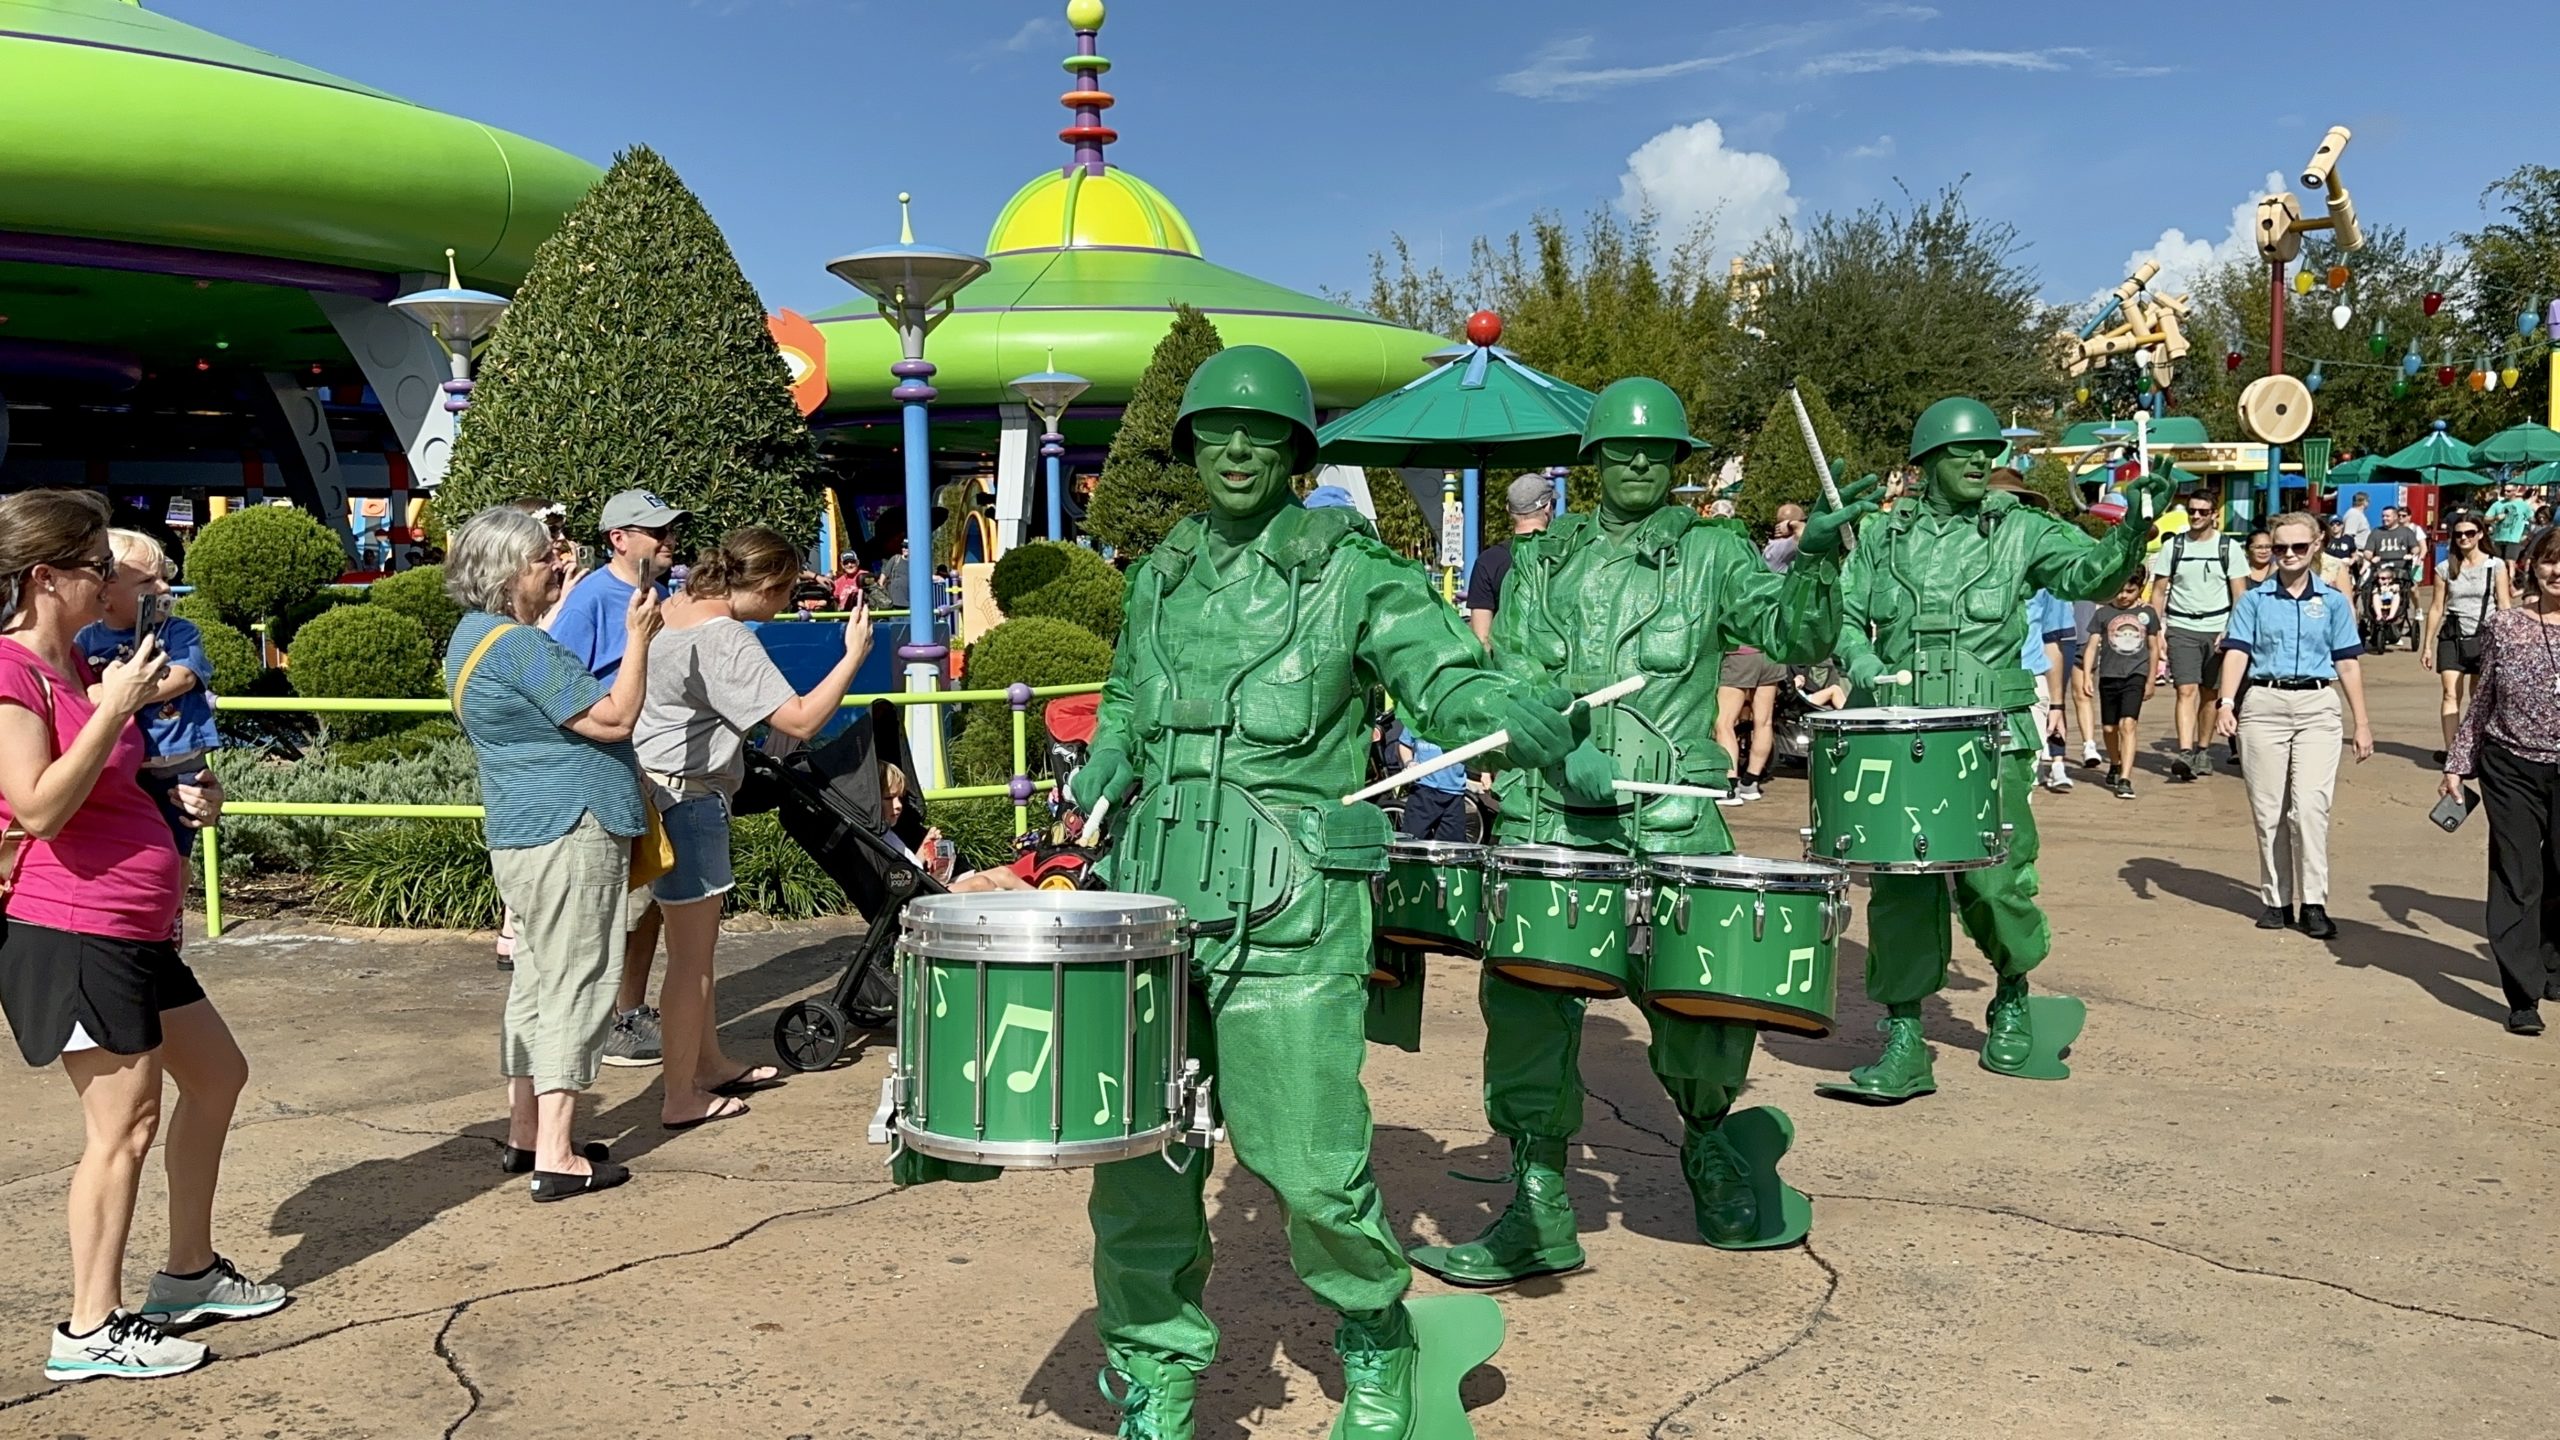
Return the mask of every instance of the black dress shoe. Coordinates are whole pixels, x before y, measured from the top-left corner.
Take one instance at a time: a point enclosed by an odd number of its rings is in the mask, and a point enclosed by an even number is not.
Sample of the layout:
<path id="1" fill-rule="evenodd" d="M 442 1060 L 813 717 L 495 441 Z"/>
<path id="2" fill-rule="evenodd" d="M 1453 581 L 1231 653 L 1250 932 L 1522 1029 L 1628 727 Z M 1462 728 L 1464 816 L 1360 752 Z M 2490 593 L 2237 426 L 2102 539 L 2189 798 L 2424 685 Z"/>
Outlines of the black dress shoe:
<path id="1" fill-rule="evenodd" d="M 2322 940 L 2333 939 L 2338 933 L 2338 928 L 2321 905 L 2306 904 L 2300 907 L 2299 926 L 2302 932 L 2311 938 Z"/>
<path id="2" fill-rule="evenodd" d="M 2537 1008 L 2512 1009 L 2504 1027 L 2512 1034 L 2529 1036 L 2537 1036 L 2544 1032 L 2544 1023 Z"/>
<path id="3" fill-rule="evenodd" d="M 620 1186 L 632 1177 L 625 1166 L 602 1162 L 592 1162 L 591 1172 L 584 1175 L 534 1171 L 531 1182 L 531 1197 L 537 1203 L 555 1202 Z"/>
<path id="4" fill-rule="evenodd" d="M 2560 1001 L 2560 977 L 2547 979 L 2542 995 L 2543 1000 Z"/>
<path id="5" fill-rule="evenodd" d="M 2268 906 L 2263 908 L 2260 916 L 2256 922 L 2256 928 L 2263 930 L 2277 930 L 2292 927 L 2295 918 L 2291 907 Z"/>
<path id="6" fill-rule="evenodd" d="M 530 1149 L 520 1149 L 511 1145 L 502 1145 L 502 1172 L 509 1175 L 534 1173 L 536 1152 Z M 610 1161 L 610 1147 L 604 1142 L 587 1142 L 580 1150 L 581 1157 L 592 1163 Z"/>

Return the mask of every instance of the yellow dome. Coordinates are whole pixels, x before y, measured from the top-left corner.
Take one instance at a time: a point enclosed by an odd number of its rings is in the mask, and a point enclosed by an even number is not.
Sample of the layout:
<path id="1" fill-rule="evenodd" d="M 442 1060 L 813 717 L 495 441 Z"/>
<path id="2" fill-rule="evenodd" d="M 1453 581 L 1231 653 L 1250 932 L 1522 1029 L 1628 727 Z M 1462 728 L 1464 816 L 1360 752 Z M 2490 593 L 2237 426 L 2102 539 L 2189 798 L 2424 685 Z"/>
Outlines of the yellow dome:
<path id="1" fill-rule="evenodd" d="M 1116 166 L 1097 177 L 1079 168 L 1066 173 L 1051 170 L 1025 184 L 1002 209 L 989 235 L 985 253 L 993 255 L 1025 251 L 1089 248 L 1152 250 L 1200 257 L 1199 243 L 1188 221 L 1161 190 Z"/>

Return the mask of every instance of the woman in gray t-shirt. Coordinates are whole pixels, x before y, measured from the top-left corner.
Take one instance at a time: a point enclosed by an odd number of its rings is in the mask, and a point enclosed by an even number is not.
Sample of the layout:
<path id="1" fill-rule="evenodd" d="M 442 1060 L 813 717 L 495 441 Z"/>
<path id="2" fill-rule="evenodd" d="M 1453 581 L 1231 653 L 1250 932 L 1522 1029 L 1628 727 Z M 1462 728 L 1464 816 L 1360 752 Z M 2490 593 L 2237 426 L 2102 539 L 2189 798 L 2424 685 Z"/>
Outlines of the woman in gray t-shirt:
<path id="1" fill-rule="evenodd" d="M 2445 747 L 2449 749 L 2463 712 L 2470 700 L 2479 664 L 2481 641 L 2479 637 L 2488 615 L 2516 603 L 2507 566 L 2490 548 L 2483 522 L 2474 512 L 2462 511 L 2455 514 L 2449 526 L 2449 554 L 2438 575 L 2426 617 L 2420 648 L 2422 663 L 2438 674 L 2441 686 L 2441 721 Z"/>
<path id="2" fill-rule="evenodd" d="M 723 897 L 732 887 L 729 804 L 743 780 L 746 734 L 759 724 L 799 741 L 811 740 L 834 716 L 870 646 L 868 607 L 856 599 L 841 659 L 810 692 L 797 694 L 747 625 L 770 620 L 787 604 L 801 568 L 801 557 L 783 536 L 758 526 L 733 531 L 696 559 L 683 590 L 663 605 L 664 628 L 649 646 L 647 694 L 631 741 L 675 852 L 674 867 L 651 887 L 666 916 L 667 969 L 662 988 L 663 1074 L 662 1124 L 680 1130 L 746 1113 L 743 1095 L 780 1082 L 778 1068 L 730 1060 L 718 1047 L 713 962 Z"/>

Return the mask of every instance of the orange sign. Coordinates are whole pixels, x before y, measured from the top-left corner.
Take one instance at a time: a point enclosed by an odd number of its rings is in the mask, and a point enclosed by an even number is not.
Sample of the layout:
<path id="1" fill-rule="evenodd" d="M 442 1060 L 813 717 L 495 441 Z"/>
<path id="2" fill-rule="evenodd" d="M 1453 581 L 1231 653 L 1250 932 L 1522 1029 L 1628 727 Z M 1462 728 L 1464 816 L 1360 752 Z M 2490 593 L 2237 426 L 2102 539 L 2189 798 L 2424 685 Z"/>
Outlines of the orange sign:
<path id="1" fill-rule="evenodd" d="M 802 415 L 814 414 L 828 394 L 825 339 L 817 327 L 803 316 L 787 308 L 767 316 L 768 329 L 779 350 L 790 375 L 790 392 Z"/>

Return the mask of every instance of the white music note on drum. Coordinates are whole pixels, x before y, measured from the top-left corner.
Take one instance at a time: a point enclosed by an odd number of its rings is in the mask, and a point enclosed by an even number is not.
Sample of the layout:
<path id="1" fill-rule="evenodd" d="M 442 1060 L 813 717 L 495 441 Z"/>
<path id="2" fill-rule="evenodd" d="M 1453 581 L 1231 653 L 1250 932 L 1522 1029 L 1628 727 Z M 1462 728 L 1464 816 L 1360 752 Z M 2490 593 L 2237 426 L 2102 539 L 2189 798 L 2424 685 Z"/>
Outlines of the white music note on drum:
<path id="1" fill-rule="evenodd" d="M 1589 950 L 1589 957 L 1595 960 L 1602 958 L 1607 951 L 1615 947 L 1618 939 L 1618 930 L 1614 926 L 1605 932 L 1603 940 Z"/>
<path id="2" fill-rule="evenodd" d="M 1111 1091 L 1114 1085 L 1114 1078 L 1108 1074 L 1097 1072 L 1096 1078 L 1101 1104 L 1094 1117 L 1092 1123 L 1096 1125 L 1106 1125 L 1111 1118 Z"/>
<path id="3" fill-rule="evenodd" d="M 1814 947 L 1791 948 L 1788 955 L 1786 971 L 1779 988 L 1779 994 L 1786 994 L 1791 984 L 1797 993 L 1809 993 L 1813 985 L 1814 963 L 1817 951 Z M 1805 978 L 1800 982 L 1794 982 L 1795 968 L 1800 961 L 1805 968 Z"/>
<path id="4" fill-rule="evenodd" d="M 1002 1012 L 998 1028 L 990 1039 L 985 1059 L 987 1070 L 992 1070 L 995 1057 L 1008 1033 L 1017 1030 L 1040 1035 L 1040 1048 L 1030 1068 L 1008 1072 L 1006 1086 L 1016 1094 L 1029 1092 L 1037 1083 L 1049 1060 L 1054 1042 L 1053 1016 L 1050 1011 L 1009 1003 Z M 973 1083 L 979 1080 L 981 1072 L 979 1059 L 973 1058 L 963 1064 L 963 1079 Z"/>
<path id="5" fill-rule="evenodd" d="M 1710 985 L 1715 983 L 1711 965 L 1713 955 L 1712 950 L 1702 944 L 1693 946 L 1696 951 L 1701 975 L 1701 983 Z"/>
<path id="6" fill-rule="evenodd" d="M 1977 813 L 1977 821 L 1987 821 L 1990 817 L 1993 801 L 1986 799 Z"/>
<path id="7" fill-rule="evenodd" d="M 1549 886 L 1551 892 L 1550 907 L 1546 914 L 1548 918 L 1555 918 L 1563 913 L 1563 908 L 1567 895 L 1567 890 L 1564 885 L 1551 881 Z"/>
<path id="8" fill-rule="evenodd" d="M 934 1000 L 933 1013 L 936 1018 L 948 1015 L 947 997 L 944 990 L 945 980 L 944 974 L 938 967 L 930 971 Z"/>
<path id="9" fill-rule="evenodd" d="M 1154 993 L 1153 977 L 1151 973 L 1140 973 L 1137 978 L 1134 987 L 1134 993 L 1144 997 L 1145 1008 L 1139 1019 L 1145 1023 L 1153 1023 L 1156 1013 Z"/>
<path id="10" fill-rule="evenodd" d="M 1791 934 L 1793 930 L 1792 915 L 1791 909 L 1783 907 L 1778 910 L 1782 924 L 1782 932 Z"/>
<path id="11" fill-rule="evenodd" d="M 1724 923 L 1725 927 L 1729 929 L 1737 926 L 1739 921 L 1747 912 L 1747 907 L 1741 903 L 1737 901 Z"/>
<path id="12" fill-rule="evenodd" d="M 1931 814 L 1943 814 L 1949 807 L 1950 801 L 1943 797 L 1932 810 Z"/>
<path id="13" fill-rule="evenodd" d="M 1849 788 L 1842 797 L 1845 801 L 1854 802 L 1860 799 L 1869 776 L 1875 777 L 1874 794 L 1865 797 L 1867 804 L 1875 805 L 1883 803 L 1892 770 L 1892 761 L 1880 759 L 1864 759 L 1859 762 L 1856 773 L 1852 776 Z"/>
<path id="14" fill-rule="evenodd" d="M 1956 778 L 1962 779 L 1983 767 L 1983 761 L 1978 742 L 1968 740 L 1961 745 L 1957 753 Z"/>

